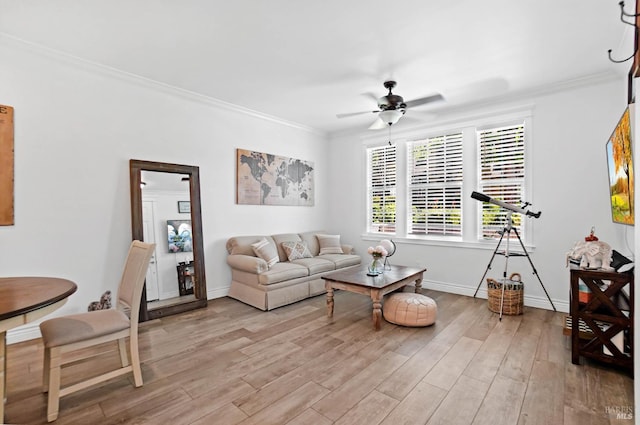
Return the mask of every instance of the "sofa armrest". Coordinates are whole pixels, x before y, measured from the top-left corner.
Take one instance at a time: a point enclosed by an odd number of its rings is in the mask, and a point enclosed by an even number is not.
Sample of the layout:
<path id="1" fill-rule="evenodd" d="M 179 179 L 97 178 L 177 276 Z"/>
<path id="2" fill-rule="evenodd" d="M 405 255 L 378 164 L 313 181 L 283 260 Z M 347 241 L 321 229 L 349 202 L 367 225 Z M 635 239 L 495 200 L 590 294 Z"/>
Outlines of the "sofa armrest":
<path id="1" fill-rule="evenodd" d="M 354 254 L 354 250 L 352 245 L 346 244 L 341 244 L 341 247 L 344 254 Z"/>
<path id="2" fill-rule="evenodd" d="M 261 259 L 262 258 L 247 255 L 237 254 L 227 256 L 227 264 L 234 269 L 256 274 L 264 272 L 268 270 L 268 266 L 265 260 Z"/>

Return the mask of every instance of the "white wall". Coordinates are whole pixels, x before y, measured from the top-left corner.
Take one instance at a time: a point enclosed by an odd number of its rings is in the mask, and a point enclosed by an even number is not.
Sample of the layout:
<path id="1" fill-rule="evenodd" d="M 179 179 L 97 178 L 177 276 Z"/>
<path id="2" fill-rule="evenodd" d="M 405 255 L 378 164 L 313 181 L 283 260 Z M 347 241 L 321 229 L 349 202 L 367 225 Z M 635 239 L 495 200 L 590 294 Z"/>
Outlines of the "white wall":
<path id="1" fill-rule="evenodd" d="M 534 203 L 533 210 L 542 210 L 542 217 L 533 223 L 533 247 L 530 251 L 531 258 L 545 287 L 559 311 L 568 311 L 569 291 L 569 273 L 565 266 L 566 253 L 575 242 L 587 236 L 594 225 L 598 237 L 623 254 L 629 254 L 633 246 L 633 227 L 613 223 L 611 218 L 605 145 L 626 105 L 626 80 L 592 80 L 589 85 L 555 90 L 536 96 L 523 97 L 516 102 L 483 107 L 476 110 L 439 117 L 440 120 L 467 120 L 475 116 L 484 116 L 523 106 L 533 106 L 531 152 L 533 192 L 529 200 Z M 330 141 L 330 162 L 334 170 L 329 187 L 346 189 L 333 192 L 332 204 L 342 206 L 330 210 L 335 229 L 355 244 L 362 254 L 374 241 L 365 236 L 365 165 L 363 144 L 371 139 L 371 132 L 336 136 Z M 472 296 L 491 258 L 492 250 L 413 244 L 398 242 L 397 253 L 392 259 L 395 264 L 427 267 L 423 286 Z M 509 272 L 519 271 L 525 284 L 525 305 L 552 309 L 526 258 L 510 258 Z M 500 278 L 504 269 L 504 258 L 496 256 L 487 277 Z M 399 128 L 391 133 L 393 140 L 403 139 L 407 132 Z M 387 141 L 389 135 L 384 131 L 379 140 Z M 480 294 L 486 294 L 484 283 Z"/>
<path id="2" fill-rule="evenodd" d="M 226 238 L 234 235 L 275 233 L 329 228 L 329 192 L 326 177 L 328 173 L 326 137 L 306 129 L 221 106 L 221 103 L 27 46 L 0 36 L 0 79 L 2 83 L 0 103 L 15 107 L 15 226 L 0 227 L 0 276 L 36 275 L 69 278 L 78 284 L 78 290 L 55 315 L 85 311 L 90 301 L 97 300 L 106 289 L 116 290 L 131 235 L 128 160 L 137 159 L 200 166 L 204 253 L 209 298 L 226 295 L 230 279 L 225 247 Z M 241 148 L 282 155 L 315 162 L 315 207 L 244 206 L 235 204 L 235 148 Z M 9 332 L 8 343 L 38 336 L 37 327 L 33 324 Z"/>

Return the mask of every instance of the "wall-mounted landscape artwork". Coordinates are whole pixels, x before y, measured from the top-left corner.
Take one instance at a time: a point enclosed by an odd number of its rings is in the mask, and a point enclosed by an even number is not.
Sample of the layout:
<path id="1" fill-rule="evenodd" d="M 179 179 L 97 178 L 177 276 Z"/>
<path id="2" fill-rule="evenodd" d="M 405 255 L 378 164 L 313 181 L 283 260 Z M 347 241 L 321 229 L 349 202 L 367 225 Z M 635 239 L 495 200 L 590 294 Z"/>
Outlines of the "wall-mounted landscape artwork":
<path id="1" fill-rule="evenodd" d="M 632 158 L 632 147 L 630 120 L 628 107 L 624 113 L 619 121 L 606 145 L 609 175 L 610 197 L 613 222 L 634 225 L 634 178 Z"/>
<path id="2" fill-rule="evenodd" d="M 237 203 L 255 205 L 281 205 L 314 206 L 314 166 L 312 162 L 242 149 L 237 149 Z"/>

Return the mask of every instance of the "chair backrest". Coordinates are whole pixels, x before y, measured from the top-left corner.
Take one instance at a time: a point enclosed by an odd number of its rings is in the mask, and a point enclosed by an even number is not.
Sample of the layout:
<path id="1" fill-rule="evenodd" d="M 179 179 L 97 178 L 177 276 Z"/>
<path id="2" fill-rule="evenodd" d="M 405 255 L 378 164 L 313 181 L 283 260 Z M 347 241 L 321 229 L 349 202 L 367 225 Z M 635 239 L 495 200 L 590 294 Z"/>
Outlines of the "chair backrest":
<path id="1" fill-rule="evenodd" d="M 141 241 L 134 240 L 131 244 L 126 261 L 118 291 L 116 308 L 119 308 L 129 315 L 131 321 L 137 323 L 139 312 L 142 293 L 149 263 L 155 249 L 155 244 L 141 242 Z"/>

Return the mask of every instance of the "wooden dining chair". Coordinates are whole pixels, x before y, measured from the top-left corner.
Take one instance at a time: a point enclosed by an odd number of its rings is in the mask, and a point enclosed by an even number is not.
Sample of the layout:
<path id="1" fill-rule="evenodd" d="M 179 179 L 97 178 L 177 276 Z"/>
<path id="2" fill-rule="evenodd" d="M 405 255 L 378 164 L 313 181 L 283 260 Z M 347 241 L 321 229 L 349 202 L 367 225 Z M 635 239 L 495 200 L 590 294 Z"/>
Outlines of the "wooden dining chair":
<path id="1" fill-rule="evenodd" d="M 40 328 L 45 348 L 43 377 L 44 391 L 48 393 L 47 422 L 55 421 L 58 416 L 60 398 L 69 394 L 129 372 L 133 372 L 135 386 L 139 387 L 143 385 L 138 348 L 138 318 L 143 287 L 148 267 L 155 245 L 134 240 L 130 247 L 118 291 L 114 308 L 54 318 L 41 323 Z M 96 345 L 117 340 L 121 367 L 60 389 L 62 366 L 95 356 L 100 353 L 89 354 L 80 350 Z M 129 336 L 129 354 L 126 341 Z"/>

